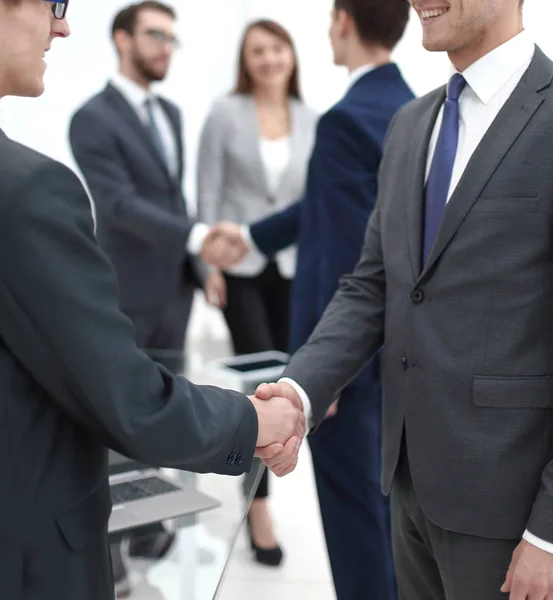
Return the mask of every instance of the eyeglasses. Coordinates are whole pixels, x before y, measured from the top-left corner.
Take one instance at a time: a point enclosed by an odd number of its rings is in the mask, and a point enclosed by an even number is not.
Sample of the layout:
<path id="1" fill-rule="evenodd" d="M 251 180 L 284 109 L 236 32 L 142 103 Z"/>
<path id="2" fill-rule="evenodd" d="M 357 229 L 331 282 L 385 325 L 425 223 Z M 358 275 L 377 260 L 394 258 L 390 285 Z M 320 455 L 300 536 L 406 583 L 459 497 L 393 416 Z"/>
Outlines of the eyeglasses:
<path id="1" fill-rule="evenodd" d="M 149 29 L 142 32 L 147 36 L 161 44 L 169 44 L 175 49 L 179 49 L 181 45 L 179 39 L 160 30 L 154 29 Z"/>
<path id="2" fill-rule="evenodd" d="M 68 7 L 69 0 L 45 0 L 51 5 L 51 9 L 53 14 L 55 18 L 60 20 L 65 19 Z"/>

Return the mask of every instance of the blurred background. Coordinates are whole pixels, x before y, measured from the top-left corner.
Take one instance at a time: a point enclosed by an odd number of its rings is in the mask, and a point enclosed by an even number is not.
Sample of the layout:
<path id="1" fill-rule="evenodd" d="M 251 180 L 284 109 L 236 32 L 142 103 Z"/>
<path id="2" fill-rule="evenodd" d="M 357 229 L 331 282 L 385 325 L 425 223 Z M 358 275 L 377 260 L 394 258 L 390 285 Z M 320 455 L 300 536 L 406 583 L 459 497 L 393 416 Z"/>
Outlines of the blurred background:
<path id="1" fill-rule="evenodd" d="M 343 95 L 347 85 L 346 69 L 334 67 L 327 33 L 333 0 L 208 0 L 201 2 L 167 2 L 178 11 L 177 31 L 183 47 L 176 53 L 168 79 L 155 89 L 182 107 L 185 121 L 186 165 L 186 197 L 194 213 L 196 158 L 200 131 L 214 99 L 227 93 L 235 82 L 239 40 L 246 24 L 251 20 L 263 17 L 277 20 L 291 32 L 299 55 L 302 92 L 307 103 L 321 113 Z M 39 99 L 6 98 L 0 105 L 0 125 L 9 136 L 59 160 L 76 169 L 69 146 L 67 134 L 70 116 L 88 98 L 101 89 L 116 69 L 116 58 L 110 35 L 111 20 L 118 10 L 129 3 L 125 0 L 96 0 L 93 5 L 81 0 L 72 0 L 69 17 L 73 35 L 67 40 L 54 44 L 47 57 L 46 93 Z M 421 45 L 421 31 L 418 19 L 412 17 L 406 35 L 398 47 L 395 57 L 407 81 L 418 96 L 444 83 L 448 74 L 447 57 L 426 52 Z M 551 32 L 553 5 L 549 0 L 527 0 L 524 10 L 526 27 L 545 53 L 553 57 L 553 39 Z M 205 336 L 225 339 L 227 329 L 219 312 L 203 305 L 203 295 L 199 293 L 187 337 L 192 347 L 190 361 L 199 359 L 193 344 Z"/>

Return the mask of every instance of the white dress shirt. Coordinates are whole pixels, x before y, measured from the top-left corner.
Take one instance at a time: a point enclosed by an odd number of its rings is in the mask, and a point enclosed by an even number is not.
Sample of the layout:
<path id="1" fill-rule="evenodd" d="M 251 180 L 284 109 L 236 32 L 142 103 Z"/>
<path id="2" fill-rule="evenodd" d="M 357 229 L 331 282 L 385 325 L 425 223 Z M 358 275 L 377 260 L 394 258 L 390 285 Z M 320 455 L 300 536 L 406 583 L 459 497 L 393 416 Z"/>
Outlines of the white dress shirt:
<path id="1" fill-rule="evenodd" d="M 266 179 L 270 194 L 276 194 L 283 174 L 287 168 L 290 160 L 290 136 L 286 135 L 277 139 L 260 138 L 260 152 L 265 172 Z"/>
<path id="2" fill-rule="evenodd" d="M 119 91 L 136 112 L 140 120 L 148 128 L 149 122 L 146 100 L 151 100 L 154 119 L 162 140 L 167 160 L 167 165 L 171 175 L 177 177 L 179 171 L 178 142 L 168 116 L 162 108 L 156 96 L 150 91 L 145 89 L 130 79 L 120 73 L 116 73 L 111 80 L 112 85 Z M 206 236 L 210 228 L 200 223 L 193 226 L 188 238 L 186 249 L 190 254 L 200 254 Z"/>
<path id="3" fill-rule="evenodd" d="M 535 46 L 529 34 L 524 31 L 518 35 L 475 62 L 462 73 L 467 83 L 459 99 L 460 122 L 458 147 L 448 197 L 448 201 L 456 188 L 473 154 L 491 125 L 519 83 L 530 64 L 535 52 Z M 430 141 L 426 175 L 428 177 L 438 138 L 443 116 L 443 106 L 438 115 Z M 281 381 L 290 383 L 296 390 L 303 401 L 306 417 L 310 422 L 312 413 L 309 398 L 303 389 L 294 381 L 284 377 Z M 545 541 L 526 531 L 523 536 L 526 541 L 548 552 L 553 553 L 553 544 Z M 452 74 L 457 72 L 454 68 Z"/>

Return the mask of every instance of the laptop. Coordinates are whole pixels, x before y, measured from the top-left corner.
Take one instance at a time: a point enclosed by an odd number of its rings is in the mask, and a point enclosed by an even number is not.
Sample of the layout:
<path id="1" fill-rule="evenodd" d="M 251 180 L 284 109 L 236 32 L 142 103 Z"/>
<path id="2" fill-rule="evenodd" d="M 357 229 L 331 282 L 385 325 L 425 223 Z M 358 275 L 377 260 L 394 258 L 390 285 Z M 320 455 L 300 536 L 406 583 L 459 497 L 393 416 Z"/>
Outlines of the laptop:
<path id="1" fill-rule="evenodd" d="M 165 475 L 158 470 L 109 450 L 109 479 L 113 508 L 109 523 L 109 534 L 178 517 L 198 514 L 221 506 L 219 501 L 195 489 L 192 484 L 186 484 Z"/>

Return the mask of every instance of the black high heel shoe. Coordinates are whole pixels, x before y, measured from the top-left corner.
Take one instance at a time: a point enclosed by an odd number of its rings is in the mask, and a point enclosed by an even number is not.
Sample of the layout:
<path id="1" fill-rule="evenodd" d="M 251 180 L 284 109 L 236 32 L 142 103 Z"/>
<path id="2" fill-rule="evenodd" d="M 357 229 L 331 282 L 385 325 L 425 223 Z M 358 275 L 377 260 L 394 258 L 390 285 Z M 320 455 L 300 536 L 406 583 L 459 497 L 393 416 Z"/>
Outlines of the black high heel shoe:
<path id="1" fill-rule="evenodd" d="M 276 567 L 280 565 L 283 559 L 283 552 L 279 545 L 277 545 L 273 548 L 266 549 L 258 547 L 253 540 L 250 518 L 249 514 L 248 514 L 246 523 L 248 532 L 251 550 L 254 552 L 255 560 L 261 564 L 268 566 Z"/>

